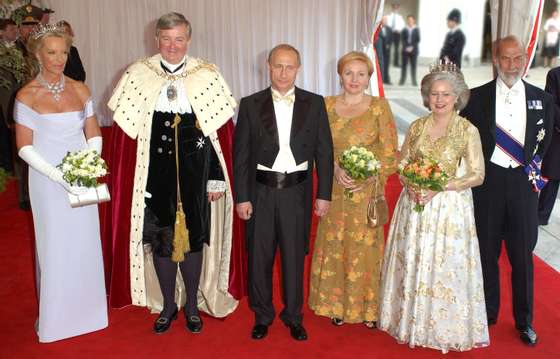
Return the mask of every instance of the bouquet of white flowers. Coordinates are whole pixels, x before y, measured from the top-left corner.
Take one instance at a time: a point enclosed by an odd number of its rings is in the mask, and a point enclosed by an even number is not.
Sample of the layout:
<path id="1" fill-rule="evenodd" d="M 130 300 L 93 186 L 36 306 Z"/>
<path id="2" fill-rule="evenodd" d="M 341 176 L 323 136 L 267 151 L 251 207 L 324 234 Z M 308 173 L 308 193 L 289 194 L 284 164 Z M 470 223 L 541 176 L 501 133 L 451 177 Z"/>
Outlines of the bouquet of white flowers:
<path id="1" fill-rule="evenodd" d="M 73 186 L 80 186 L 89 188 L 84 194 L 77 195 L 69 194 L 70 203 L 72 207 L 76 207 L 103 202 L 110 200 L 109 193 L 106 184 L 98 184 L 97 179 L 104 176 L 108 173 L 106 163 L 94 149 L 84 149 L 76 152 L 68 152 L 61 162 L 57 167 L 62 171 L 64 180 Z"/>
<path id="2" fill-rule="evenodd" d="M 377 160 L 372 152 L 361 146 L 352 146 L 343 152 L 339 159 L 339 165 L 354 181 L 363 181 L 378 173 L 381 166 L 381 163 Z M 348 198 L 352 198 L 352 193 L 349 189 L 345 189 L 345 193 Z"/>

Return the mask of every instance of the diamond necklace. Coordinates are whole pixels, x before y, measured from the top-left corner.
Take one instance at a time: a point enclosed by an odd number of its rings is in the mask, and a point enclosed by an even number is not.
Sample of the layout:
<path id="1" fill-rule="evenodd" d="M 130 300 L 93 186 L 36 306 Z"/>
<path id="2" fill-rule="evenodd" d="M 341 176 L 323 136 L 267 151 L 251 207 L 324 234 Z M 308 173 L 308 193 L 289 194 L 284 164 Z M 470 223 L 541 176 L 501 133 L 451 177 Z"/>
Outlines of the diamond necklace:
<path id="1" fill-rule="evenodd" d="M 36 78 L 40 85 L 43 87 L 53 95 L 55 101 L 60 101 L 62 91 L 63 93 L 65 86 L 65 84 L 64 75 L 62 75 L 59 81 L 52 84 L 48 83 L 43 77 L 41 73 L 39 73 Z"/>

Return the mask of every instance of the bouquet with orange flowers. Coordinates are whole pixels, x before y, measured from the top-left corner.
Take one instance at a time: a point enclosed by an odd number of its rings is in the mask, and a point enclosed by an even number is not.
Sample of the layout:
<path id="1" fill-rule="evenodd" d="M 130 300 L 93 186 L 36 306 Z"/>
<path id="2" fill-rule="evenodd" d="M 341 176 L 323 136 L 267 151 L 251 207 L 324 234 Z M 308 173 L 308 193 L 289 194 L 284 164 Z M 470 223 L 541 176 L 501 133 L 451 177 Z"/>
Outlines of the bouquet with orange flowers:
<path id="1" fill-rule="evenodd" d="M 443 191 L 447 183 L 449 177 L 443 169 L 440 163 L 428 157 L 421 157 L 409 162 L 405 161 L 400 163 L 398 172 L 407 180 L 407 184 L 413 187 L 415 191 L 421 192 L 422 190 Z M 414 210 L 420 213 L 424 208 L 424 204 L 416 203 Z"/>

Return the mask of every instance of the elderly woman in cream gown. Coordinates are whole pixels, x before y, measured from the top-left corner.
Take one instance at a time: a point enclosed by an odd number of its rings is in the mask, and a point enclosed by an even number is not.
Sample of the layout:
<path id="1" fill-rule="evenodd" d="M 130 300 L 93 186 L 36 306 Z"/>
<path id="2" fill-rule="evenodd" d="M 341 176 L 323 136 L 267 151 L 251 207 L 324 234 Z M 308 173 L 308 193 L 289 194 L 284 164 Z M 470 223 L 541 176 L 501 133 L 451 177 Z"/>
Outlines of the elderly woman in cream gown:
<path id="1" fill-rule="evenodd" d="M 439 66 L 423 79 L 421 88 L 424 104 L 431 110 L 430 114 L 417 120 L 411 124 L 401 151 L 402 161 L 408 162 L 423 157 L 429 157 L 439 162 L 450 177 L 445 190 L 441 192 L 423 191 L 419 193 L 407 185 L 405 179 L 401 178 L 405 187 L 401 194 L 394 212 L 387 242 L 382 271 L 379 328 L 397 339 L 398 343 L 408 343 L 410 347 L 421 346 L 440 350 L 445 353 L 450 350 L 462 351 L 489 345 L 489 341 L 479 249 L 475 225 L 471 187 L 482 184 L 484 177 L 484 165 L 479 134 L 476 128 L 467 120 L 457 115 L 457 111 L 466 105 L 469 93 L 461 73 L 455 71 L 453 67 Z M 425 205 L 423 212 L 417 212 L 413 209 L 416 203 Z"/>

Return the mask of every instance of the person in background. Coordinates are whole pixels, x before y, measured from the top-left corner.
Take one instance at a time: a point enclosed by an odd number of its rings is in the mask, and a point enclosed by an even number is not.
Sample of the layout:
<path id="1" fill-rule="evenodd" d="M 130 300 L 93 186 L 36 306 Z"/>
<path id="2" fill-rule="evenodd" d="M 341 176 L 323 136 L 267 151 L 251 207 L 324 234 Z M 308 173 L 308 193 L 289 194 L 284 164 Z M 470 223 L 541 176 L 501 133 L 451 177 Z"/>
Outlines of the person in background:
<path id="1" fill-rule="evenodd" d="M 366 94 L 373 68 L 371 60 L 364 53 L 352 51 L 338 59 L 337 71 L 342 85 L 342 94 L 326 98 L 326 105 L 334 146 L 334 158 L 338 159 L 344 151 L 353 146 L 361 146 L 372 152 L 381 165 L 379 174 L 372 176 L 363 183 L 357 183 L 334 161 L 334 178 L 336 182 L 333 189 L 331 206 L 328 213 L 319 223 L 314 248 L 310 282 L 309 307 L 318 315 L 329 317 L 334 325 L 339 326 L 345 323 L 364 323 L 367 328 L 374 328 L 378 317 L 379 282 L 384 244 L 384 223 L 377 224 L 375 228 L 369 226 L 367 212 L 370 198 L 384 194 L 385 184 L 388 176 L 395 172 L 397 164 L 396 158 L 397 138 L 395 123 L 387 99 L 370 96 Z M 352 191 L 352 198 L 348 196 L 344 191 Z"/>
<path id="2" fill-rule="evenodd" d="M 50 14 L 54 13 L 55 11 L 49 8 L 43 8 L 42 11 L 42 15 L 40 21 L 41 24 L 45 25 L 49 23 L 50 21 Z"/>
<path id="3" fill-rule="evenodd" d="M 398 85 L 404 85 L 407 75 L 407 67 L 410 62 L 410 68 L 412 85 L 417 87 L 416 74 L 418 51 L 418 45 L 420 41 L 420 31 L 416 24 L 414 16 L 408 14 L 407 19 L 407 26 L 401 31 L 402 52 L 402 56 L 401 77 Z"/>
<path id="4" fill-rule="evenodd" d="M 393 48 L 393 66 L 399 67 L 400 61 L 400 54 L 399 46 L 401 39 L 401 33 L 406 25 L 403 16 L 399 12 L 400 4 L 397 2 L 393 2 L 391 5 L 392 12 L 387 15 L 387 24 L 390 28 L 392 33 L 392 39 L 391 43 Z"/>
<path id="5" fill-rule="evenodd" d="M 69 203 L 68 192 L 75 195 L 83 192 L 83 188 L 71 185 L 63 177 L 62 171 L 56 167 L 68 153 L 90 148 L 101 154 L 102 148 L 101 132 L 94 113 L 90 91 L 84 84 L 64 76 L 63 70 L 71 40 L 61 27 L 54 25 L 40 26 L 28 38 L 29 53 L 38 60 L 40 70 L 36 77 L 18 91 L 14 109 L 18 154 L 29 166 L 29 188 L 35 232 L 35 239 L 39 312 L 36 330 L 40 342 L 51 342 L 103 329 L 108 325 L 106 292 L 100 235 L 99 213 L 97 205 L 72 208 Z"/>
<path id="6" fill-rule="evenodd" d="M 440 53 L 440 61 L 454 63 L 459 68 L 461 68 L 462 62 L 462 54 L 466 41 L 465 36 L 460 27 L 461 19 L 461 12 L 457 9 L 453 9 L 449 14 L 447 18 L 447 24 L 449 31 L 446 35 L 443 46 Z"/>
<path id="7" fill-rule="evenodd" d="M 556 67 L 548 72 L 546 82 L 545 91 L 553 96 L 555 102 L 554 123 L 551 143 L 543 159 L 542 170 L 543 176 L 548 177 L 548 182 L 539 195 L 538 214 L 539 225 L 548 225 L 549 220 L 554 206 L 557 200 L 557 196 L 560 183 L 560 67 Z"/>
<path id="8" fill-rule="evenodd" d="M 14 46 L 17 39 L 18 34 L 17 27 L 16 23 L 11 19 L 2 19 L 0 22 L 0 41 L 2 45 L 6 47 L 10 47 Z"/>
<path id="9" fill-rule="evenodd" d="M 381 66 L 382 70 L 382 80 L 384 84 L 391 85 L 389 69 L 391 64 L 391 52 L 392 36 L 392 32 L 391 28 L 387 24 L 388 18 L 386 15 L 382 17 L 381 24 L 381 28 L 379 31 L 379 38 L 382 39 L 382 49 L 383 65 Z"/>
<path id="10" fill-rule="evenodd" d="M 545 34 L 543 42 L 543 46 L 542 55 L 544 59 L 544 67 L 549 67 L 554 68 L 556 65 L 557 59 L 559 55 L 560 39 L 559 35 L 560 33 L 560 21 L 559 14 L 558 10 L 553 10 L 551 17 L 546 20 L 544 27 Z"/>
<path id="11" fill-rule="evenodd" d="M 401 161 L 408 164 L 428 157 L 438 162 L 449 178 L 442 191 L 418 190 L 401 175 L 401 181 L 404 186 L 393 214 L 384 257 L 380 295 L 380 309 L 379 328 L 392 336 L 400 343 L 407 343 L 411 347 L 419 346 L 440 350 L 444 353 L 450 350 L 464 351 L 489 345 L 490 341 L 486 319 L 481 262 L 476 231 L 471 188 L 480 185 L 484 180 L 484 161 L 478 130 L 466 119 L 456 114 L 466 105 L 469 97 L 469 90 L 461 73 L 452 64 L 441 64 L 433 67 L 421 81 L 421 93 L 424 105 L 430 109 L 430 114 L 411 123 L 401 150 Z M 425 206 L 421 212 L 415 210 L 416 203 Z"/>
<path id="12" fill-rule="evenodd" d="M 77 49 L 75 46 L 71 46 L 68 56 L 68 60 L 65 67 L 64 72 L 65 75 L 73 79 L 78 81 L 85 82 L 86 74 L 80 57 Z M 73 30 L 71 26 L 66 20 L 61 21 L 67 34 L 72 38 L 74 38 L 74 34 Z"/>
<path id="13" fill-rule="evenodd" d="M 21 22 L 18 27 L 18 32 L 19 36 L 15 43 L 15 47 L 21 52 L 25 63 L 24 66 L 26 70 L 26 80 L 30 79 L 31 75 L 39 71 L 37 67 L 37 62 L 33 55 L 28 53 L 27 43 L 31 32 L 35 30 L 38 25 L 43 14 L 42 9 L 30 4 L 16 8 L 12 14 L 12 19 L 20 18 Z M 28 164 L 19 157 L 16 157 L 14 164 L 14 171 L 18 180 L 18 198 L 20 210 L 30 210 L 30 204 L 28 186 Z"/>

